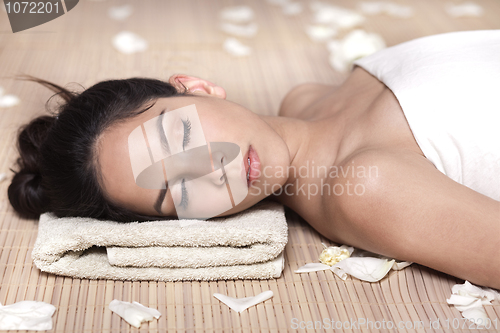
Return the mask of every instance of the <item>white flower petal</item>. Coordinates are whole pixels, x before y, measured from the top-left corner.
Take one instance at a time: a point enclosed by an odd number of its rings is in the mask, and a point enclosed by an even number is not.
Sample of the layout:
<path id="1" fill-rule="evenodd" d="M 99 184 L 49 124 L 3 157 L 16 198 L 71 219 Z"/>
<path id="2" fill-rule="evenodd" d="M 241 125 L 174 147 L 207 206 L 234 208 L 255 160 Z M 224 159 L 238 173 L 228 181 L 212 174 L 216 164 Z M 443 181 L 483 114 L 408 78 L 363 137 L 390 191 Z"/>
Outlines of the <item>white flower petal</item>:
<path id="1" fill-rule="evenodd" d="M 452 296 L 446 301 L 450 304 L 453 304 L 457 310 L 461 312 L 463 317 L 473 321 L 479 325 L 483 325 L 488 321 L 483 305 L 489 305 L 497 296 L 498 292 L 489 288 L 482 288 L 474 285 L 467 281 L 463 284 L 457 284 L 452 287 Z"/>
<path id="2" fill-rule="evenodd" d="M 123 20 L 127 18 L 131 15 L 133 11 L 133 7 L 130 5 L 125 5 L 121 6 L 111 7 L 108 10 L 108 16 L 113 19 L 118 20 Z"/>
<path id="3" fill-rule="evenodd" d="M 219 15 L 221 19 L 238 23 L 248 22 L 254 19 L 254 13 L 253 9 L 248 6 L 242 5 L 240 6 L 225 7 L 221 10 Z"/>
<path id="4" fill-rule="evenodd" d="M 469 296 L 479 298 L 485 298 L 484 301 L 487 301 L 490 305 L 490 301 L 495 299 L 495 294 L 490 290 L 486 290 L 472 284 L 468 281 L 465 281 L 465 283 L 461 285 L 459 284 L 452 286 L 452 293 L 464 296 Z"/>
<path id="5" fill-rule="evenodd" d="M 455 306 L 459 311 L 463 311 L 470 308 L 479 306 L 480 308 L 482 305 L 481 301 L 477 298 L 469 296 L 463 296 L 454 294 L 453 293 L 449 299 L 447 299 L 447 303 Z"/>
<path id="6" fill-rule="evenodd" d="M 146 307 L 141 304 L 137 302 L 133 302 L 133 303 L 121 301 L 115 299 L 109 303 L 109 309 L 117 314 L 134 327 L 139 328 L 142 322 L 146 321 L 150 321 L 155 318 L 157 319 L 162 315 L 158 310 Z"/>
<path id="7" fill-rule="evenodd" d="M 56 310 L 55 306 L 44 302 L 30 301 L 23 301 L 4 306 L 0 305 L 0 330 L 52 330 L 52 316 Z"/>
<path id="8" fill-rule="evenodd" d="M 126 31 L 122 31 L 113 38 L 112 42 L 115 48 L 119 51 L 125 54 L 131 54 L 137 52 L 145 51 L 148 47 L 148 42 L 138 35 L 134 33 Z"/>
<path id="9" fill-rule="evenodd" d="M 382 2 L 360 2 L 358 5 L 359 10 L 364 14 L 369 15 L 376 15 L 382 13 L 384 10 L 385 4 Z"/>
<path id="10" fill-rule="evenodd" d="M 294 3 L 287 3 L 282 6 L 283 14 L 290 16 L 294 16 L 299 14 L 303 11 L 303 7 L 301 3 L 297 2 L 292 2 Z"/>
<path id="11" fill-rule="evenodd" d="M 318 271 L 330 269 L 331 267 L 327 265 L 320 263 L 309 263 L 301 267 L 294 271 L 296 273 L 302 273 Z"/>
<path id="12" fill-rule="evenodd" d="M 352 10 L 345 8 L 337 6 L 322 3 L 318 2 L 313 2 L 310 6 L 314 13 L 314 19 L 315 23 L 322 24 L 326 24 L 345 29 L 351 28 L 362 23 L 365 19 L 362 15 Z"/>
<path id="13" fill-rule="evenodd" d="M 401 270 L 411 265 L 412 263 L 413 262 L 408 262 L 404 261 L 406 262 L 395 262 L 392 267 L 393 270 Z"/>
<path id="14" fill-rule="evenodd" d="M 20 101 L 18 97 L 13 95 L 2 95 L 4 96 L 0 96 L 0 108 L 6 108 L 14 106 L 20 103 Z"/>
<path id="15" fill-rule="evenodd" d="M 231 37 L 226 39 L 223 44 L 223 47 L 225 51 L 234 56 L 240 57 L 249 55 L 251 53 L 251 49 L 249 46 L 245 45 L 236 39 Z"/>
<path id="16" fill-rule="evenodd" d="M 267 300 L 273 296 L 273 291 L 265 291 L 253 297 L 239 298 L 235 298 L 227 296 L 222 294 L 214 293 L 213 296 L 218 299 L 232 309 L 240 313 L 247 308 Z"/>
<path id="17" fill-rule="evenodd" d="M 407 18 L 413 16 L 413 8 L 409 6 L 399 5 L 399 4 L 387 2 L 386 4 L 385 2 L 385 8 L 384 8 L 386 13 L 391 16 L 403 18 Z"/>
<path id="18" fill-rule="evenodd" d="M 453 17 L 477 17 L 482 16 L 484 12 L 483 7 L 473 2 L 465 2 L 460 4 L 447 3 L 445 7 L 447 14 Z"/>
<path id="19" fill-rule="evenodd" d="M 345 280 L 347 274 L 351 275 L 361 280 L 371 282 L 376 282 L 383 278 L 387 274 L 394 264 L 395 260 L 388 261 L 387 259 L 382 259 L 366 257 L 351 257 L 341 261 L 334 265 L 331 269 L 334 273 L 342 279 Z"/>
<path id="20" fill-rule="evenodd" d="M 282 6 L 287 4 L 292 0 L 267 0 L 268 3 L 274 5 L 280 5 Z"/>
<path id="21" fill-rule="evenodd" d="M 470 320 L 479 325 L 483 325 L 487 323 L 488 319 L 484 307 L 475 307 L 466 310 L 462 312 L 462 316 L 467 319 Z"/>
<path id="22" fill-rule="evenodd" d="M 329 60 L 333 68 L 339 71 L 345 71 L 349 69 L 354 61 L 358 59 L 374 53 L 386 47 L 384 41 L 380 35 L 373 33 L 367 33 L 365 30 L 357 29 L 352 31 L 341 40 L 333 40 L 328 42 L 327 47 L 331 53 Z"/>
<path id="23" fill-rule="evenodd" d="M 246 25 L 240 25 L 226 22 L 222 22 L 220 26 L 221 30 L 229 34 L 242 37 L 251 37 L 255 36 L 258 30 L 258 25 L 254 22 L 250 23 Z"/>
<path id="24" fill-rule="evenodd" d="M 314 25 L 314 26 L 309 25 L 304 29 L 306 29 L 306 33 L 309 37 L 310 39 L 314 41 L 321 42 L 325 41 L 337 35 L 337 29 L 333 27 L 329 26 Z"/>

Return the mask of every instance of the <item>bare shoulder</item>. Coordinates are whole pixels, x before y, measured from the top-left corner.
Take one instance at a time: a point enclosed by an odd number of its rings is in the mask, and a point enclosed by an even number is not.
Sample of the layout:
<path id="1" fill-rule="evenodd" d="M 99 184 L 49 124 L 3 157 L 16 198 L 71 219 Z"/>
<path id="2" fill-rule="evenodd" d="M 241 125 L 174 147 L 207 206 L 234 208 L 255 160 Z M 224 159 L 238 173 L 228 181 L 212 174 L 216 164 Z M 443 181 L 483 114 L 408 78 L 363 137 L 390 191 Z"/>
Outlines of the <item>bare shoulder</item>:
<path id="1" fill-rule="evenodd" d="M 300 84 L 291 89 L 284 98 L 281 103 L 278 115 L 287 117 L 303 119 L 304 111 L 313 104 L 315 103 L 328 93 L 336 89 L 336 86 L 316 83 L 303 83 L 305 84 Z"/>
<path id="2" fill-rule="evenodd" d="M 500 252 L 500 202 L 496 201 L 454 181 L 439 171 L 424 157 L 411 151 L 382 149 L 370 149 L 355 154 L 339 166 L 345 169 L 349 167 L 356 172 L 342 172 L 334 181 L 335 185 L 353 189 L 350 196 L 346 191 L 331 202 L 330 214 L 337 216 L 331 236 L 338 241 L 403 260 L 415 262 L 482 285 L 499 288 L 500 284 L 494 278 L 500 274 L 500 261 L 493 263 L 488 258 L 499 258 Z M 371 174 L 365 171 L 371 168 Z"/>

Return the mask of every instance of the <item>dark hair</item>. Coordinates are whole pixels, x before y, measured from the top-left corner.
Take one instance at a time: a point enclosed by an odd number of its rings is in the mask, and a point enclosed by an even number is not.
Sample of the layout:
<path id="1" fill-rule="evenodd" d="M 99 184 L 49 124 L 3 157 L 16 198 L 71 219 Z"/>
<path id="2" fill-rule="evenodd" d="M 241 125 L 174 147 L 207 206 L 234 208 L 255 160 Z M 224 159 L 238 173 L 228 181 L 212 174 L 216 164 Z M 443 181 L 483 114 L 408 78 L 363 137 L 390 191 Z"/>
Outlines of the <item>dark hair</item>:
<path id="1" fill-rule="evenodd" d="M 19 169 L 15 174 L 8 189 L 8 196 L 11 204 L 22 217 L 37 218 L 44 212 L 53 212 L 57 217 L 78 216 L 119 221 L 135 221 L 154 220 L 159 218 L 135 213 L 110 201 L 102 189 L 102 180 L 96 152 L 97 139 L 108 127 L 123 120 L 137 116 L 152 107 L 158 98 L 185 95 L 169 83 L 154 79 L 136 78 L 103 81 L 78 94 L 44 80 L 29 77 L 28 80 L 35 81 L 57 93 L 53 96 L 60 96 L 65 101 L 58 109 L 57 115 L 51 116 L 47 115 L 36 118 L 21 128 L 18 137 L 18 148 L 20 155 L 17 161 Z"/>

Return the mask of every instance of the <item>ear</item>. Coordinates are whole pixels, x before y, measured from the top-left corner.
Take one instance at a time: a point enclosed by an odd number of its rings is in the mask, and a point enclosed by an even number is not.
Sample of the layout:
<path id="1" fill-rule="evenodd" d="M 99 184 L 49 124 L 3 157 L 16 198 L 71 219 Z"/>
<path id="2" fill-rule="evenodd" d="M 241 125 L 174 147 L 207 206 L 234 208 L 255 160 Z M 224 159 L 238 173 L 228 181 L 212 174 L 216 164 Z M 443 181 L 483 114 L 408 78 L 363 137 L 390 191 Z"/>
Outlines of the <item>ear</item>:
<path id="1" fill-rule="evenodd" d="M 210 81 L 195 77 L 181 74 L 173 74 L 169 79 L 169 83 L 176 87 L 177 90 L 182 92 L 187 88 L 190 93 L 200 94 L 204 94 L 224 99 L 226 98 L 226 94 L 225 90 L 221 87 L 216 85 Z"/>

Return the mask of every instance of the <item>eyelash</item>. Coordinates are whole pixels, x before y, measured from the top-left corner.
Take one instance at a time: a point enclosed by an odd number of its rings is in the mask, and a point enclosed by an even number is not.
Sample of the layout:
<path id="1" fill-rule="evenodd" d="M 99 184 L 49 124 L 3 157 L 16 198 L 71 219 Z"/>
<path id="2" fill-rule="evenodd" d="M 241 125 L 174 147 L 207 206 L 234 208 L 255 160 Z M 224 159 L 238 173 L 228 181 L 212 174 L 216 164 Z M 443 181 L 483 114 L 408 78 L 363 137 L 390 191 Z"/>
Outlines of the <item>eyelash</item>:
<path id="1" fill-rule="evenodd" d="M 180 205 L 183 209 L 187 209 L 186 208 L 188 204 L 188 194 L 185 185 L 185 179 L 183 179 L 181 185 L 182 198 L 180 204 Z"/>
<path id="2" fill-rule="evenodd" d="M 191 123 L 189 119 L 189 117 L 186 121 L 182 120 L 184 127 L 183 147 L 183 150 L 185 150 L 185 147 L 189 144 L 190 140 L 190 137 Z"/>
<path id="3" fill-rule="evenodd" d="M 190 140 L 190 136 L 191 124 L 189 118 L 186 120 L 181 120 L 183 124 L 184 129 L 183 144 L 183 150 L 185 150 L 185 147 L 189 144 Z M 184 209 L 188 206 L 188 193 L 185 186 L 185 179 L 183 179 L 181 185 L 181 201 L 179 205 Z"/>

